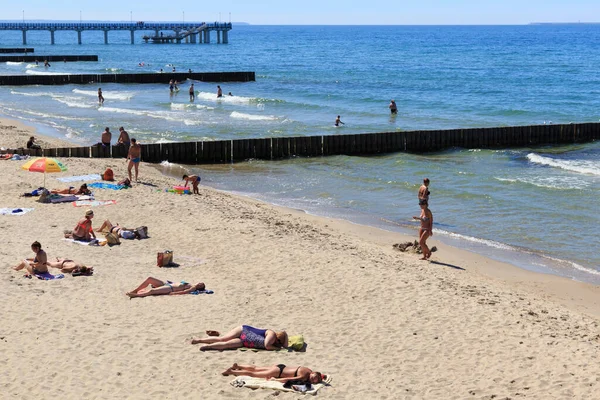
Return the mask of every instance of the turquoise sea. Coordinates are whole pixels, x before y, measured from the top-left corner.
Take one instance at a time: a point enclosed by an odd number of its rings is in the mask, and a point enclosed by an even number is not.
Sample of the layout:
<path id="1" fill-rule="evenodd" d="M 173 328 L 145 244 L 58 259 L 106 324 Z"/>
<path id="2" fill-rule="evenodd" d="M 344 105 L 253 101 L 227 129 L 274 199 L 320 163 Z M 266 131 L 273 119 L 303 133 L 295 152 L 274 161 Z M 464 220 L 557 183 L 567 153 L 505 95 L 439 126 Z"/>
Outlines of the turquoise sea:
<path id="1" fill-rule="evenodd" d="M 216 83 L 196 82 L 197 99 L 191 104 L 186 91 L 191 82 L 180 82 L 181 92 L 170 95 L 168 85 L 101 85 L 107 102 L 100 108 L 96 100 L 97 85 L 0 87 L 0 113 L 38 126 L 42 132 L 83 144 L 96 143 L 103 128 L 123 126 L 142 143 L 239 138 L 375 132 L 401 130 L 588 122 L 600 121 L 600 25 L 456 26 L 250 26 L 234 24 L 228 45 L 171 44 L 165 45 L 144 44 L 138 31 L 135 45 L 129 44 L 129 32 L 109 32 L 109 45 L 104 45 L 102 32 L 83 32 L 83 45 L 77 46 L 76 32 L 56 32 L 57 45 L 51 46 L 49 32 L 28 32 L 28 44 L 43 61 L 43 54 L 98 54 L 100 62 L 54 63 L 48 69 L 34 63 L 0 63 L 0 74 L 121 73 L 171 71 L 256 71 L 256 83 L 221 83 L 224 92 L 235 95 L 216 100 Z M 193 167 L 207 185 L 313 213 L 410 233 L 416 232 L 411 216 L 419 212 L 415 194 L 424 176 L 431 178 L 431 208 L 435 216 L 435 239 L 536 271 L 551 273 L 600 284 L 600 199 L 600 142 L 567 146 L 502 150 L 456 149 L 421 155 L 399 153 L 372 157 L 296 158 L 278 162 L 252 161 L 231 165 Z M 21 32 L 0 32 L 0 47 L 22 47 Z M 391 98 L 397 100 L 399 116 L 391 117 L 387 107 Z M 332 125 L 337 114 L 346 124 L 338 129 Z M 437 257 L 443 260 L 443 244 Z"/>

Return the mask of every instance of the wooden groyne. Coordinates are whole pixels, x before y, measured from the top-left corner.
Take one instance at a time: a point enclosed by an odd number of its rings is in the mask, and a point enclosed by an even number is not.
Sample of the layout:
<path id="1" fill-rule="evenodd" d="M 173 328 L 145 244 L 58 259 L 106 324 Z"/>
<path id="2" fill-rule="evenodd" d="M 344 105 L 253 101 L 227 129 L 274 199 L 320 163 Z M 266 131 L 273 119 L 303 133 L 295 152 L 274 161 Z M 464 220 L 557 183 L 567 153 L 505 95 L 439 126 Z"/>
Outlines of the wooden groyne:
<path id="1" fill-rule="evenodd" d="M 308 157 L 342 155 L 373 155 L 397 152 L 408 152 L 421 153 L 439 151 L 451 148 L 463 148 L 492 149 L 582 143 L 600 139 L 600 123 L 580 123 L 576 124 L 523 126 L 488 128 L 372 133 L 340 135 L 288 137 L 152 144 L 142 144 L 142 161 L 156 163 L 164 161 L 185 164 L 212 164 L 238 162 L 250 159 L 268 160 L 288 158 L 293 156 Z M 126 156 L 128 149 L 122 146 L 103 147 L 99 146 L 62 148 L 30 150 L 26 149 L 6 150 L 1 153 L 27 154 L 37 156 L 99 158 L 121 158 Z"/>
<path id="2" fill-rule="evenodd" d="M 141 84 L 154 83 L 167 83 L 172 79 L 180 82 L 189 79 L 205 82 L 244 82 L 255 81 L 255 72 L 211 72 L 199 73 L 177 72 L 175 73 L 146 73 L 124 74 L 111 74 L 51 75 L 9 75 L 0 76 L 0 85 L 10 85 L 14 86 L 27 85 L 54 85 L 77 84 L 102 83 L 137 83 Z"/>
<path id="3" fill-rule="evenodd" d="M 38 55 L 34 56 L 26 55 L 16 55 L 14 56 L 0 56 L 0 62 L 35 62 L 37 61 L 42 63 L 46 60 L 50 62 L 61 62 L 94 61 L 98 61 L 98 55 Z"/>
<path id="4" fill-rule="evenodd" d="M 0 53 L 32 53 L 34 52 L 34 48 L 0 48 Z"/>

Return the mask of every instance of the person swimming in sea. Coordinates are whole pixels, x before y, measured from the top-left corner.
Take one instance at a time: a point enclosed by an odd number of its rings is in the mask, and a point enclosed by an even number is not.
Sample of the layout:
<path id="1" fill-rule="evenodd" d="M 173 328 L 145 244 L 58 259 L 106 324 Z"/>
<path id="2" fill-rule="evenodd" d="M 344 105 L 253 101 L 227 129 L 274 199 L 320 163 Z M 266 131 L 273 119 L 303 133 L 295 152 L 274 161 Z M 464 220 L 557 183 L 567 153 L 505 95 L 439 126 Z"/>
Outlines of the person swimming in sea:
<path id="1" fill-rule="evenodd" d="M 341 125 L 346 125 L 341 121 L 341 117 L 342 116 L 338 115 L 335 121 L 334 125 L 337 127 L 339 127 Z"/>

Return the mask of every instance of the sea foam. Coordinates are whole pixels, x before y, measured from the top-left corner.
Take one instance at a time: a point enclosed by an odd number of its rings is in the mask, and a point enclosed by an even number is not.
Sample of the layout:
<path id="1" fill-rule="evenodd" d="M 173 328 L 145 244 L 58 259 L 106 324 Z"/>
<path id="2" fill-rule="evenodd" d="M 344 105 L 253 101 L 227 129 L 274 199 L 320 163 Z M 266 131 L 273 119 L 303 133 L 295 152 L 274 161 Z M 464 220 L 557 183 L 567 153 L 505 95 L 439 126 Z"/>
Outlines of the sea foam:
<path id="1" fill-rule="evenodd" d="M 535 164 L 543 165 L 578 173 L 592 175 L 600 175 L 600 165 L 597 161 L 579 160 L 566 160 L 556 159 L 539 155 L 534 153 L 527 154 L 527 159 L 531 162 Z"/>

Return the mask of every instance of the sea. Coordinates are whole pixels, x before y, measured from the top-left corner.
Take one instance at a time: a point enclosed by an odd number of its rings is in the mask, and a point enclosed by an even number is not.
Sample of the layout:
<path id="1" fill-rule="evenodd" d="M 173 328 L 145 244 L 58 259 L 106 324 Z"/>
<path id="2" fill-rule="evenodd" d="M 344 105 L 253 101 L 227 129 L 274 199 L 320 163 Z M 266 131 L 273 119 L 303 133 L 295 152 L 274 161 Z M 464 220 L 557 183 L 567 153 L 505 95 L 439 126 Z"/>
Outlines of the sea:
<path id="1" fill-rule="evenodd" d="M 101 84 L 105 99 L 104 106 L 97 105 L 97 84 L 81 85 L 0 87 L 0 114 L 36 126 L 41 133 L 85 145 L 96 143 L 106 125 L 115 133 L 121 125 L 142 143 L 339 134 L 600 121 L 600 25 L 584 24 L 500 26 L 254 26 L 234 23 L 227 45 L 211 44 L 145 44 L 142 39 L 144 32 L 137 32 L 132 46 L 128 32 L 109 31 L 109 45 L 104 44 L 103 32 L 82 32 L 83 45 L 77 45 L 76 32 L 56 32 L 56 45 L 50 45 L 50 32 L 28 31 L 28 47 L 34 47 L 40 63 L 0 63 L 0 74 L 58 74 L 192 71 L 196 72 L 255 71 L 256 82 L 221 84 L 225 97 L 216 99 L 217 83 L 195 82 L 196 100 L 190 103 L 187 90 L 192 81 L 179 82 L 180 92 L 170 93 L 168 84 Z M 534 271 L 600 284 L 600 142 L 580 144 L 494 150 L 457 148 L 424 154 L 398 153 L 365 157 L 336 156 L 272 161 L 251 160 L 237 164 L 185 167 L 200 174 L 204 185 L 320 215 L 412 235 L 418 231 L 412 215 L 418 215 L 417 190 L 425 176 L 431 180 L 430 208 L 434 216 L 434 238 L 439 241 L 436 258 L 443 260 L 444 246 L 453 245 Z M 43 66 L 44 55 L 99 55 L 99 62 L 53 63 L 48 67 Z M 23 47 L 21 31 L 1 31 L 0 47 Z M 398 104 L 399 114 L 392 117 L 387 106 L 392 98 Z M 345 125 L 333 126 L 338 114 Z M 177 167 L 164 163 L 166 174 Z"/>

